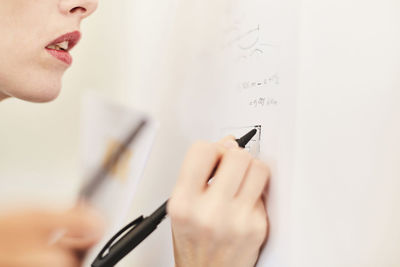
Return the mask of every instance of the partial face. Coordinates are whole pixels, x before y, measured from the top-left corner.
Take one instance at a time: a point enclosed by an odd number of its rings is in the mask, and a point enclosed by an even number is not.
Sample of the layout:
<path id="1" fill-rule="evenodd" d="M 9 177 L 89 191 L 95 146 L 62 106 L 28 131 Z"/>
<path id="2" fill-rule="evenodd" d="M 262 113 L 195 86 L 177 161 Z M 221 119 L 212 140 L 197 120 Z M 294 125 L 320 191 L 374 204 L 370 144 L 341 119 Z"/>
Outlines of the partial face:
<path id="1" fill-rule="evenodd" d="M 44 102 L 52 100 L 58 95 L 61 88 L 61 80 L 64 73 L 71 64 L 72 59 L 68 51 L 79 41 L 80 35 L 79 28 L 82 20 L 94 12 L 97 6 L 97 0 L 1 0 L 0 9 L 0 99 L 5 96 L 11 96 L 34 102 Z"/>

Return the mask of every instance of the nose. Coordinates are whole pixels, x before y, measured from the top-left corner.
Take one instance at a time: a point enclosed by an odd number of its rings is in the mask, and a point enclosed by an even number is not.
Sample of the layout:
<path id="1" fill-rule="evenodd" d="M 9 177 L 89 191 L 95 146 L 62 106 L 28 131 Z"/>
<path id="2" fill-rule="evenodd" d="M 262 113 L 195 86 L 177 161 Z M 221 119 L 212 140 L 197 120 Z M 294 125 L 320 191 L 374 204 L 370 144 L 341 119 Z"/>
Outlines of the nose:
<path id="1" fill-rule="evenodd" d="M 60 0 L 59 4 L 59 8 L 60 10 L 64 15 L 80 17 L 78 18 L 83 19 L 91 15 L 97 8 L 98 4 L 98 0 Z"/>

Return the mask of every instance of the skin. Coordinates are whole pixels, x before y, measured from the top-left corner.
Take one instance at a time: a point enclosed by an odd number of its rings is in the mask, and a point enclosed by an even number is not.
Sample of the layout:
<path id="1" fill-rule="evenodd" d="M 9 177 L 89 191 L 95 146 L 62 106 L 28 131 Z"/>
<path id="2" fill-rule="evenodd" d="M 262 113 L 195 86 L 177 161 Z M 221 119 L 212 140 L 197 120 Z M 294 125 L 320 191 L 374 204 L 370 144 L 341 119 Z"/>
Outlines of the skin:
<path id="1" fill-rule="evenodd" d="M 0 46 L 0 100 L 11 96 L 33 102 L 47 102 L 56 98 L 60 92 L 62 76 L 69 66 L 49 54 L 44 48 L 51 42 L 62 35 L 79 29 L 81 21 L 94 12 L 97 7 L 97 0 L 2 0 L 0 7 L 0 36 L 7 37 L 1 39 Z"/>
<path id="2" fill-rule="evenodd" d="M 175 261 L 177 267 L 236 267 L 254 266 L 267 235 L 268 229 L 266 209 L 263 198 L 263 192 L 268 183 L 269 171 L 266 165 L 238 147 L 231 135 L 215 143 L 200 141 L 191 146 L 182 165 L 181 171 L 167 208 L 171 218 Z M 94 12 L 97 6 L 97 0 L 2 0 L 0 7 L 0 36 L 7 36 L 0 40 L 0 101 L 6 98 L 13 97 L 32 102 L 47 102 L 56 98 L 60 92 L 62 76 L 69 66 L 49 54 L 45 49 L 48 44 L 63 34 L 79 30 L 81 21 Z M 68 211 L 29 210 L 0 215 L 0 266 L 80 266 L 83 254 L 102 237 L 103 227 L 98 214 L 89 207 L 83 205 Z M 60 228 L 66 230 L 66 235 L 54 244 L 48 242 Z M 209 176 L 213 176 L 212 182 L 208 183 Z"/>
<path id="3" fill-rule="evenodd" d="M 168 204 L 168 212 L 171 218 L 176 267 L 200 267 L 204 266 L 213 267 L 247 267 L 254 266 L 257 261 L 260 249 L 266 238 L 268 231 L 268 224 L 263 192 L 269 180 L 269 170 L 265 163 L 253 158 L 248 152 L 238 147 L 233 136 L 229 136 L 216 143 L 199 141 L 190 148 L 184 161 L 181 172 L 172 196 Z M 212 183 L 207 182 L 216 167 L 216 171 Z"/>
<path id="4" fill-rule="evenodd" d="M 0 217 L 0 236 L 2 237 L 0 241 L 0 266 L 15 267 L 51 266 L 70 267 L 81 266 L 81 262 L 82 256 L 86 250 L 95 244 L 101 238 L 103 231 L 102 224 L 99 224 L 101 217 L 94 211 L 87 207 L 78 207 L 69 211 L 29 210 L 20 211 L 10 214 L 4 215 Z M 55 235 L 59 229 L 64 229 L 67 233 L 64 237 L 55 244 L 50 244 L 51 237 Z"/>

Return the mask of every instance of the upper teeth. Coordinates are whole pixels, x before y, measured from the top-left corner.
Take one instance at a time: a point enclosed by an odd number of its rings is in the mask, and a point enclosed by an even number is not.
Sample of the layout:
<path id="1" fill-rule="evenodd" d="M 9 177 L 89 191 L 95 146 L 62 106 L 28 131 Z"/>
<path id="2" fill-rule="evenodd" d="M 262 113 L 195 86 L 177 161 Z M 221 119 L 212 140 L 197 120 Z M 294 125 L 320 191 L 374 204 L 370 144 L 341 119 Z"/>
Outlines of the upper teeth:
<path id="1" fill-rule="evenodd" d="M 49 49 L 62 50 L 67 50 L 69 46 L 69 41 L 63 41 L 63 42 L 53 45 L 48 46 Z"/>

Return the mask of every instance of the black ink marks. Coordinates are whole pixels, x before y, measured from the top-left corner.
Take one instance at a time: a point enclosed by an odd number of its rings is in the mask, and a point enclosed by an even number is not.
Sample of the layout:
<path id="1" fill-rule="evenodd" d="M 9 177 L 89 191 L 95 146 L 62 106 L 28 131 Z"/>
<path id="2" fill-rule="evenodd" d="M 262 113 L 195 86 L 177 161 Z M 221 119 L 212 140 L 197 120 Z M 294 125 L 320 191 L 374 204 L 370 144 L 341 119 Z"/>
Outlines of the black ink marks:
<path id="1" fill-rule="evenodd" d="M 256 98 L 252 98 L 249 102 L 248 105 L 251 107 L 255 108 L 270 107 L 276 106 L 278 105 L 278 101 L 274 98 L 270 97 L 260 97 Z"/>
<path id="2" fill-rule="evenodd" d="M 267 76 L 264 78 L 257 80 L 250 80 L 244 81 L 239 83 L 238 88 L 243 91 L 252 89 L 263 88 L 270 86 L 278 86 L 280 83 L 280 78 L 278 74 L 274 74 L 274 75 Z"/>
<path id="3" fill-rule="evenodd" d="M 244 60 L 250 58 L 254 56 L 258 56 L 264 54 L 267 47 L 276 47 L 276 45 L 269 43 L 263 41 L 263 37 L 261 31 L 261 27 L 262 26 L 258 25 L 254 28 L 250 29 L 243 32 L 237 32 L 237 36 L 233 37 L 232 39 L 228 41 L 224 47 L 233 47 L 238 49 L 240 53 L 238 60 Z"/>

